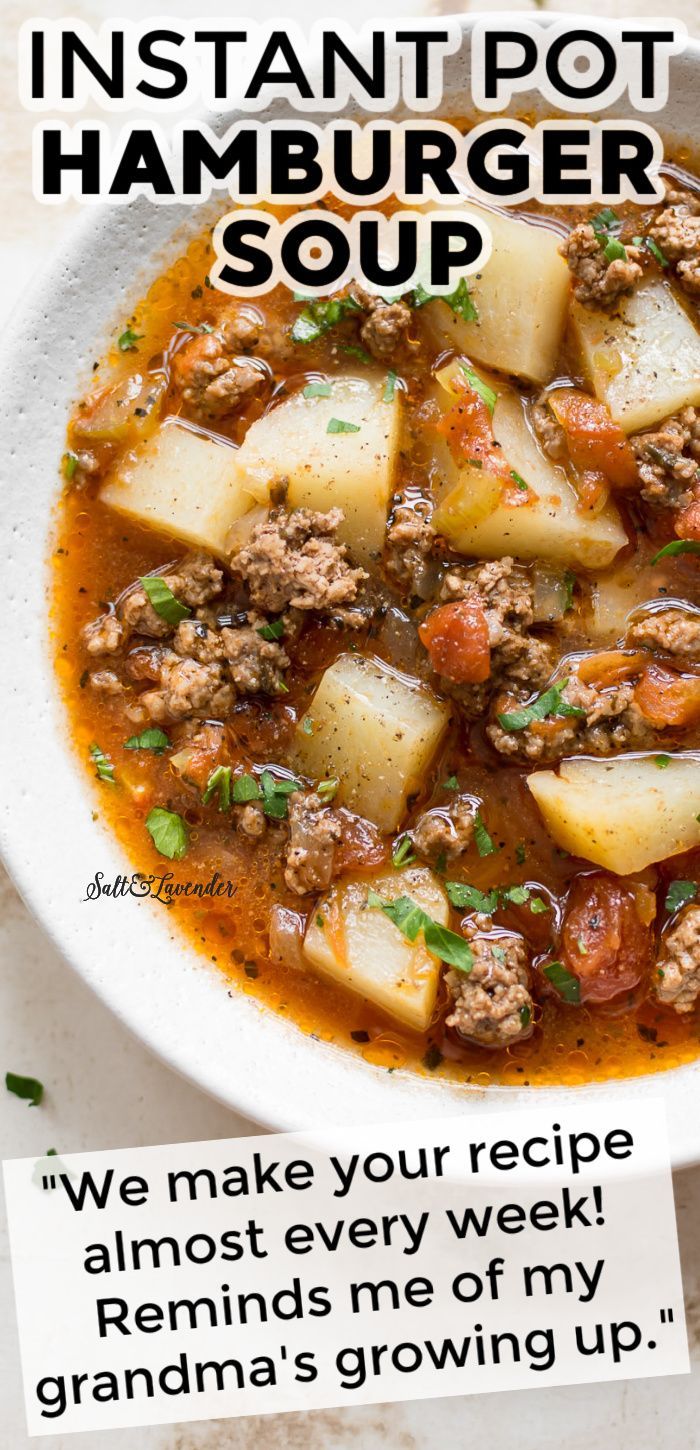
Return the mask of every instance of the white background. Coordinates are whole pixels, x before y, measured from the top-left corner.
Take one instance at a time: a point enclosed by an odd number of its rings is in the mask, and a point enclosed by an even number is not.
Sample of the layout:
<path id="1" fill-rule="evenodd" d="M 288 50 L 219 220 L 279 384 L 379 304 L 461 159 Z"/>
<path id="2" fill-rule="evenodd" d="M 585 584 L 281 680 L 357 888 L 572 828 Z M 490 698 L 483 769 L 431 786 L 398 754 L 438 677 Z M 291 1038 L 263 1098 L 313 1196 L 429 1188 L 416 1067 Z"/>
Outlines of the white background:
<path id="1" fill-rule="evenodd" d="M 29 1441 L 26 1437 L 6 1235 L 0 1206 L 0 1450 L 28 1450 L 37 1444 L 51 1450 L 376 1450 L 458 1450 L 475 1443 L 492 1450 L 662 1450 L 691 1449 L 700 1442 L 700 1168 L 678 1176 L 675 1184 L 690 1347 L 695 1371 L 690 1377 L 480 1397 L 205 1424 Z M 253 1130 L 240 1119 L 202 1096 L 150 1057 L 80 984 L 29 917 L 0 867 L 0 1069 L 39 1075 L 48 1087 L 44 1106 L 36 1111 L 0 1090 L 0 1152 L 3 1158 L 39 1154 L 51 1146 L 73 1151 L 231 1136 Z M 35 0 L 4 0 L 0 44 L 0 135 L 4 193 L 0 234 L 0 324 L 70 222 L 70 213 L 33 204 L 29 186 L 29 123 L 15 102 L 14 53 L 16 29 L 28 16 L 73 13 L 95 23 L 106 15 L 218 13 L 242 14 L 246 7 L 236 0 L 144 5 L 132 0 Z M 474 5 L 424 0 L 354 0 L 333 6 L 322 0 L 255 0 L 255 17 L 302 12 L 309 21 L 336 11 L 360 21 L 368 17 L 473 8 L 497 10 L 494 0 Z M 611 15 L 664 14 L 657 0 L 544 0 L 544 8 Z M 677 0 L 672 12 L 685 20 L 693 34 L 700 32 L 700 0 Z M 509 9 L 532 10 L 531 0 L 509 0 Z M 649 1275 L 654 1276 L 653 1241 L 649 1247 Z"/>

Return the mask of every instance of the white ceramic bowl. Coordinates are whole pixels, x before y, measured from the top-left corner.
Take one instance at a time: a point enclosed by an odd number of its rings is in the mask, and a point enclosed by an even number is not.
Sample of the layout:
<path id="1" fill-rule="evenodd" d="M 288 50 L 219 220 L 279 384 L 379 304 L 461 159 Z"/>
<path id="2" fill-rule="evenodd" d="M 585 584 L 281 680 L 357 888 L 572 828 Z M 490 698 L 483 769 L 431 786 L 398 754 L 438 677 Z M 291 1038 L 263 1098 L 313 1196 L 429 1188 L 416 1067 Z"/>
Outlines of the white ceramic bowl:
<path id="1" fill-rule="evenodd" d="M 102 824 L 92 818 L 97 799 L 68 741 L 66 717 L 56 688 L 47 632 L 48 556 L 67 416 L 96 358 L 166 261 L 180 253 L 185 239 L 205 225 L 204 212 L 142 203 L 130 207 L 90 209 L 44 275 L 24 309 L 6 329 L 0 349 L 0 442 L 4 463 L 0 507 L 3 579 L 0 846 L 23 897 L 69 962 L 131 1030 L 168 1063 L 216 1097 L 262 1124 L 280 1129 L 494 1110 L 538 1101 L 555 1111 L 561 1100 L 610 1099 L 611 1113 L 619 1097 L 663 1096 L 667 1103 L 675 1164 L 700 1161 L 700 1063 L 659 1075 L 574 1089 L 467 1088 L 374 1068 L 354 1055 L 311 1039 L 243 994 L 228 995 L 224 979 L 170 930 L 164 909 L 147 901 L 81 900 L 97 868 L 111 877 L 128 864 Z M 672 98 L 663 117 L 647 118 L 676 140 L 700 143 L 700 114 L 696 108 L 700 48 L 693 44 L 673 65 Z M 465 111 L 466 59 L 448 61 L 445 115 Z M 462 19 L 467 36 L 473 17 Z"/>

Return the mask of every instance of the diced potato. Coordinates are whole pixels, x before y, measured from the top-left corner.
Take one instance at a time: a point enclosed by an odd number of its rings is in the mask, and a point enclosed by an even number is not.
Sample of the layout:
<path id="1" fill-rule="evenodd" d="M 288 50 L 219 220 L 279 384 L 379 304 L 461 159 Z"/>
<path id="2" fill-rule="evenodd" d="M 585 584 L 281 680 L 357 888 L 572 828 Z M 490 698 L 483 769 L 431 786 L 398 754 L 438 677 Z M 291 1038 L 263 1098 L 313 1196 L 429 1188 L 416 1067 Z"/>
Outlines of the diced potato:
<path id="1" fill-rule="evenodd" d="M 700 846 L 700 756 L 677 754 L 661 768 L 655 755 L 623 756 L 612 759 L 575 759 L 562 761 L 558 773 L 547 771 L 532 773 L 527 782 L 554 840 L 562 848 L 623 876 L 641 870 L 652 863 Z"/>
<path id="2" fill-rule="evenodd" d="M 582 352 L 584 366 L 598 398 L 607 404 L 615 421 L 630 434 L 645 429 L 687 405 L 700 403 L 700 334 L 669 284 L 662 280 L 654 280 L 637 287 L 629 298 L 623 298 L 614 317 L 574 303 L 572 311 L 575 332 Z"/>
<path id="3" fill-rule="evenodd" d="M 171 419 L 138 451 L 126 457 L 117 474 L 109 479 L 99 493 L 102 501 L 148 525 L 195 546 L 202 547 L 218 555 L 225 556 L 227 535 L 232 524 L 254 505 L 255 501 L 236 467 L 237 450 Z"/>
<path id="4" fill-rule="evenodd" d="M 526 559 L 542 559 L 591 569 L 607 567 L 628 541 L 618 511 L 612 499 L 597 513 L 580 510 L 578 495 L 563 469 L 544 455 L 528 427 L 519 396 L 510 389 L 500 390 L 493 417 L 494 438 L 500 443 L 508 465 L 529 485 L 536 497 L 514 507 L 502 501 L 503 479 L 468 464 L 458 469 L 451 461 L 451 477 L 457 481 L 442 499 L 433 519 L 435 528 L 458 552 L 481 558 L 498 558 L 510 554 Z M 450 477 L 450 461 L 445 462 L 446 475 Z"/>
<path id="5" fill-rule="evenodd" d="M 288 481 L 288 503 L 292 508 L 304 507 L 325 512 L 338 505 L 346 516 L 338 534 L 361 562 L 377 556 L 382 550 L 399 446 L 400 417 L 398 389 L 390 401 L 384 401 L 386 374 L 363 377 L 336 377 L 331 383 L 331 395 L 306 398 L 301 390 L 251 425 L 237 456 L 237 479 L 262 501 L 267 500 L 271 484 L 284 478 Z M 351 425 L 358 431 L 328 431 L 332 420 Z"/>
<path id="6" fill-rule="evenodd" d="M 348 654 L 340 656 L 324 674 L 320 685 L 296 733 L 295 747 L 298 769 L 314 778 L 338 777 L 340 784 L 337 800 L 373 821 L 384 832 L 396 830 L 405 812 L 407 797 L 420 787 L 449 722 L 449 709 L 426 688 L 376 659 Z"/>
<path id="7" fill-rule="evenodd" d="M 658 597 L 654 584 L 654 573 L 660 580 L 663 571 L 640 570 L 633 564 L 621 566 L 610 575 L 592 581 L 591 611 L 588 627 L 599 643 L 614 643 L 624 635 L 629 615 L 641 605 Z"/>
<path id="8" fill-rule="evenodd" d="M 467 322 L 440 299 L 425 305 L 424 317 L 443 344 L 486 366 L 542 384 L 552 376 L 566 323 L 570 284 L 568 268 L 557 250 L 562 237 L 548 227 L 470 205 L 464 208 L 465 216 L 474 215 L 486 222 L 492 234 L 493 250 L 482 271 L 466 279 L 479 317 Z"/>
<path id="9" fill-rule="evenodd" d="M 448 907 L 444 891 L 432 873 L 424 866 L 385 873 L 372 881 L 348 879 L 334 886 L 312 914 L 304 944 L 304 955 L 313 967 L 342 985 L 365 996 L 398 1020 L 419 1031 L 428 1028 L 434 1008 L 440 971 L 440 961 L 425 948 L 421 934 L 411 943 L 381 909 L 366 906 L 370 886 L 387 901 L 406 895 L 439 924 L 447 925 Z"/>

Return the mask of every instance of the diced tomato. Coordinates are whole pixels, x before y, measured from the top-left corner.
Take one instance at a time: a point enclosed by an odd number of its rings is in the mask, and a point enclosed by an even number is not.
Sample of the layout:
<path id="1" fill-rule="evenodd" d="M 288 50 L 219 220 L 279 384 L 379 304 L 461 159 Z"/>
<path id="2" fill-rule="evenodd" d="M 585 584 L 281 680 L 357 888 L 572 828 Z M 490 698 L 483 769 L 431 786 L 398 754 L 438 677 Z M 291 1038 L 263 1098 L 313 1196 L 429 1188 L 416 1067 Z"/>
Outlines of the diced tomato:
<path id="1" fill-rule="evenodd" d="M 700 720 L 700 676 L 682 676 L 656 663 L 650 663 L 646 667 L 635 690 L 634 699 L 644 716 L 655 726 L 688 726 Z"/>
<path id="2" fill-rule="evenodd" d="M 636 988 L 648 968 L 651 952 L 651 939 L 649 929 L 640 918 L 635 892 L 611 876 L 601 872 L 576 877 L 570 890 L 562 929 L 562 954 L 566 967 L 580 980 L 581 1001 L 604 1002 Z"/>
<path id="3" fill-rule="evenodd" d="M 602 473 L 609 482 L 620 488 L 634 487 L 637 482 L 637 470 L 633 451 L 623 431 L 613 420 L 606 406 L 595 398 L 581 390 L 573 388 L 561 388 L 550 393 L 547 400 L 554 415 L 564 430 L 571 460 L 575 468 L 583 472 Z"/>
<path id="4" fill-rule="evenodd" d="M 700 499 L 695 499 L 686 507 L 678 512 L 675 522 L 675 533 L 679 538 L 696 541 L 700 541 Z"/>
<path id="5" fill-rule="evenodd" d="M 390 851 L 390 843 L 371 822 L 341 807 L 339 812 L 343 821 L 342 838 L 334 853 L 334 872 L 339 875 L 352 871 L 372 869 L 387 863 Z"/>
<path id="6" fill-rule="evenodd" d="M 577 489 L 579 496 L 579 507 L 581 511 L 595 515 L 601 511 L 607 502 L 610 494 L 610 485 L 604 473 L 587 470 L 577 476 Z"/>
<path id="7" fill-rule="evenodd" d="M 490 647 L 486 614 L 475 593 L 460 601 L 438 606 L 419 627 L 419 637 L 427 650 L 432 667 L 436 672 L 454 683 L 483 683 L 490 676 Z"/>
<path id="8" fill-rule="evenodd" d="M 490 473 L 505 477 L 509 477 L 509 470 L 501 449 L 494 439 L 491 415 L 486 404 L 479 394 L 470 387 L 465 377 L 464 385 L 454 403 L 436 424 L 437 431 L 445 436 L 456 462 L 461 465 L 472 460 Z"/>
<path id="9" fill-rule="evenodd" d="M 578 666 L 578 675 L 581 681 L 601 689 L 611 687 L 629 679 L 640 672 L 648 659 L 648 653 L 641 651 L 610 650 L 597 652 L 583 659 Z"/>

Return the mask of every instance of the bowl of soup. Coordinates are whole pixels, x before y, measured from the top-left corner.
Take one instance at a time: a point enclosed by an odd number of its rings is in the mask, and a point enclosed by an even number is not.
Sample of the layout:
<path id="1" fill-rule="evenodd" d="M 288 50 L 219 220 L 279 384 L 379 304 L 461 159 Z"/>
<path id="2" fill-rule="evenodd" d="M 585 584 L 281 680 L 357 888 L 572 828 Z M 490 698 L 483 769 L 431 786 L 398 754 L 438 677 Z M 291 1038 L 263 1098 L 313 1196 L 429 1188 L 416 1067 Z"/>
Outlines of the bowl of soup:
<path id="1" fill-rule="evenodd" d="M 3 341 L 6 575 L 3 845 L 9 866 L 30 905 L 79 973 L 156 1052 L 222 1100 L 274 1127 L 461 1112 L 590 1095 L 667 1096 L 677 1161 L 694 1158 L 700 971 L 700 180 L 694 169 L 692 97 L 697 60 L 693 45 L 672 67 L 672 99 L 658 123 L 666 142 L 663 200 L 644 205 L 491 208 L 465 195 L 463 211 L 492 232 L 491 259 L 450 295 L 372 296 L 352 278 L 327 298 L 302 298 L 281 286 L 249 303 L 214 288 L 212 227 L 223 207 L 91 210 Z M 449 60 L 442 116 L 468 131 L 459 111 L 463 56 Z"/>

